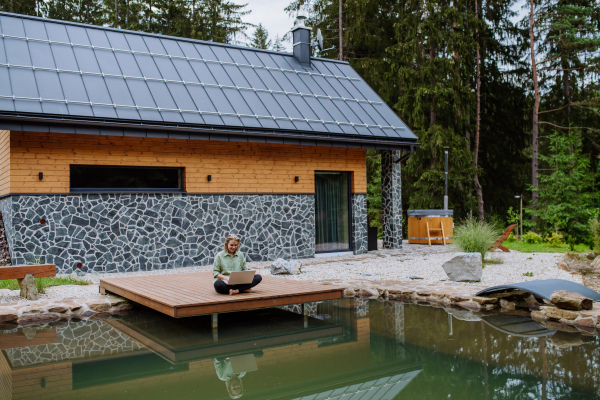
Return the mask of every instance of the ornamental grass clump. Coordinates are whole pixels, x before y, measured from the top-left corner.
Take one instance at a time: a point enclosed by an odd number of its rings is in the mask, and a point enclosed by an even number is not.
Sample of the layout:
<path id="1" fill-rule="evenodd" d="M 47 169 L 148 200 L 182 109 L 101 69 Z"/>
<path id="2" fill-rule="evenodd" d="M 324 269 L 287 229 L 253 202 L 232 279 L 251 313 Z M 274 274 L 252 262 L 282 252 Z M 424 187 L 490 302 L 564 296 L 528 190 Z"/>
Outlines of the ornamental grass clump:
<path id="1" fill-rule="evenodd" d="M 499 238 L 502 233 L 502 231 L 496 224 L 481 222 L 475 219 L 467 219 L 454 230 L 454 236 L 453 240 L 463 252 L 476 252 L 481 254 L 483 260 L 488 250 L 494 242 Z"/>

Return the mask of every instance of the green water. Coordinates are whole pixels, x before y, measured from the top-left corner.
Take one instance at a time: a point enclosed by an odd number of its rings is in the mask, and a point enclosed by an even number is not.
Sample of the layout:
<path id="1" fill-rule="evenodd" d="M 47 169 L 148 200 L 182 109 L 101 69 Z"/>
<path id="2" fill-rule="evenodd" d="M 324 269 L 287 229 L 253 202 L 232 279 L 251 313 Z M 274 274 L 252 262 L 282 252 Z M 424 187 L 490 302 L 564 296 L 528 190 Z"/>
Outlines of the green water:
<path id="1" fill-rule="evenodd" d="M 218 330 L 211 329 L 209 316 L 175 319 L 147 310 L 138 310 L 134 313 L 103 321 L 72 322 L 35 331 L 18 329 L 0 334 L 3 351 L 0 360 L 0 399 L 224 399 L 237 398 L 250 399 L 338 399 L 342 400 L 445 399 L 600 399 L 600 345 L 596 336 L 550 331 L 525 317 L 497 316 L 481 319 L 468 313 L 397 303 L 347 299 L 308 304 L 307 316 L 302 315 L 302 306 L 286 310 L 275 308 L 219 315 Z"/>

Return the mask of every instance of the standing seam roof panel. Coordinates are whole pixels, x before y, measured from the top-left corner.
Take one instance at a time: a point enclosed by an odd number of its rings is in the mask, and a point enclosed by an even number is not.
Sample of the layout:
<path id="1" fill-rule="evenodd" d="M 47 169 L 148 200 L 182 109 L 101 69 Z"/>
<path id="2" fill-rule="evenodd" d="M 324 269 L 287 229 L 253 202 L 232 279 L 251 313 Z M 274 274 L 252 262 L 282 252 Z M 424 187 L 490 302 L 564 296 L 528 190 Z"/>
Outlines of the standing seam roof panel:
<path id="1" fill-rule="evenodd" d="M 0 32 L 13 37 L 0 38 L 0 95 L 14 98 L 0 97 L 0 108 L 12 111 L 89 116 L 222 126 L 308 131 L 345 135 L 415 140 L 416 136 L 349 65 L 320 59 L 311 60 L 312 67 L 302 67 L 292 55 L 163 37 L 14 15 L 0 14 Z"/>

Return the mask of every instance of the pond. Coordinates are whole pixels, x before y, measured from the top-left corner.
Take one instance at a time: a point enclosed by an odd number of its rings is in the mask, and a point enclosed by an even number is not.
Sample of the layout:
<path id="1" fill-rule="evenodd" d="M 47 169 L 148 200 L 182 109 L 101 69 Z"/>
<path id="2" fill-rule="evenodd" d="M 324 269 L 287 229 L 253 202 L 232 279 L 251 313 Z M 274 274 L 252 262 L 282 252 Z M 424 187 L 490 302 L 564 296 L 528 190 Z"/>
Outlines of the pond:
<path id="1" fill-rule="evenodd" d="M 0 333 L 0 399 L 231 399 L 338 399 L 342 400 L 443 399 L 600 399 L 600 345 L 597 337 L 548 330 L 527 317 L 496 315 L 480 318 L 464 311 L 371 300 L 345 299 L 306 304 L 306 316 L 301 305 L 219 315 L 219 329 L 211 330 L 209 316 L 174 319 L 147 309 L 105 320 L 74 321 L 40 329 L 24 328 Z"/>

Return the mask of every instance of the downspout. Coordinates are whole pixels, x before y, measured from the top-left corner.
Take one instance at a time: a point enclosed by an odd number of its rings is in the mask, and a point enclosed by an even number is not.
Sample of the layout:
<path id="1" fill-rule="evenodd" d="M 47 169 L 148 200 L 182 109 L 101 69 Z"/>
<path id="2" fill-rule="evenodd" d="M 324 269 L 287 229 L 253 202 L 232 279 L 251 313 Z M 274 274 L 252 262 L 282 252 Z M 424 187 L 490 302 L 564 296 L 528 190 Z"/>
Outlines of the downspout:
<path id="1" fill-rule="evenodd" d="M 401 157 L 394 161 L 393 160 L 394 165 L 396 163 L 401 163 L 401 162 L 406 160 L 413 154 L 414 150 L 414 146 L 410 146 L 410 150 L 409 153 Z"/>

